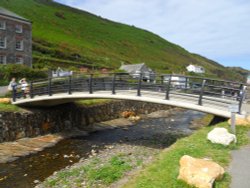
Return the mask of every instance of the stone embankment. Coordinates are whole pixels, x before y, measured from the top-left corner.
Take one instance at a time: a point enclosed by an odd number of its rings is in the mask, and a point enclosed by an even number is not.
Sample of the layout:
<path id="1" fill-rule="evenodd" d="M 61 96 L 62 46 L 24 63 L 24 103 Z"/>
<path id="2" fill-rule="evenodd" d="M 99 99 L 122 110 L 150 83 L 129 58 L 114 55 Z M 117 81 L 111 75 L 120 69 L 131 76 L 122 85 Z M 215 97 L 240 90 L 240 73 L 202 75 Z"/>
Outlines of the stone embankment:
<path id="1" fill-rule="evenodd" d="M 86 106 L 78 106 L 74 104 L 69 104 L 56 107 L 49 109 L 39 109 L 41 110 L 34 109 L 24 112 L 0 112 L 0 143 L 0 163 L 6 163 L 15 160 L 19 157 L 28 155 L 42 150 L 47 147 L 51 147 L 64 138 L 75 136 L 86 135 L 90 132 L 106 129 L 118 128 L 116 125 L 122 125 L 126 126 L 132 124 L 131 120 L 120 119 L 114 119 L 122 116 L 122 112 L 132 110 L 134 114 L 141 114 L 148 113 L 162 109 L 166 110 L 170 108 L 169 106 L 149 103 L 126 101 L 114 101 L 108 103 L 85 107 Z M 110 121 L 110 125 L 94 124 L 95 123 L 106 121 L 113 119 L 115 120 Z"/>
<path id="2" fill-rule="evenodd" d="M 57 106 L 52 108 L 36 109 L 29 109 L 24 112 L 0 112 L 0 142 L 16 141 L 15 140 L 27 137 L 34 137 L 51 133 L 58 133 L 63 131 L 67 131 L 76 128 L 80 130 L 88 131 L 93 123 L 119 118 L 122 112 L 129 110 L 129 111 L 133 111 L 137 114 L 141 114 L 148 113 L 159 110 L 166 110 L 170 108 L 169 106 L 157 104 L 141 102 L 129 101 L 112 101 L 112 102 L 90 106 L 78 106 L 74 104 L 68 104 Z"/>

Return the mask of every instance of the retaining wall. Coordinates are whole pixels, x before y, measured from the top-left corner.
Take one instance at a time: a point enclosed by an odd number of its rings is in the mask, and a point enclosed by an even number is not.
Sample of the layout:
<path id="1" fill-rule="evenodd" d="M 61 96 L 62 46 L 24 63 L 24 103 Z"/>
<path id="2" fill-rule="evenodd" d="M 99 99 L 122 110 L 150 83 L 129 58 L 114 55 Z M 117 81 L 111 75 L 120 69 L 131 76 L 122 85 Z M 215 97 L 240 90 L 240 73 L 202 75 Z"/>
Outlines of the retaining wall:
<path id="1" fill-rule="evenodd" d="M 105 121 L 113 119 L 120 117 L 121 113 L 126 110 L 134 111 L 139 114 L 148 113 L 159 110 L 166 110 L 172 107 L 165 105 L 149 103 L 133 101 L 123 101 L 114 101 L 102 104 L 91 106 L 78 106 L 73 103 L 61 105 L 52 108 L 34 109 L 30 109 L 24 112 L 0 112 L 0 142 L 13 141 L 21 138 L 28 137 L 33 137 L 50 133 L 56 133 L 73 129 L 73 128 L 77 128 L 81 130 L 86 130 L 91 129 L 91 124 L 98 122 Z"/>

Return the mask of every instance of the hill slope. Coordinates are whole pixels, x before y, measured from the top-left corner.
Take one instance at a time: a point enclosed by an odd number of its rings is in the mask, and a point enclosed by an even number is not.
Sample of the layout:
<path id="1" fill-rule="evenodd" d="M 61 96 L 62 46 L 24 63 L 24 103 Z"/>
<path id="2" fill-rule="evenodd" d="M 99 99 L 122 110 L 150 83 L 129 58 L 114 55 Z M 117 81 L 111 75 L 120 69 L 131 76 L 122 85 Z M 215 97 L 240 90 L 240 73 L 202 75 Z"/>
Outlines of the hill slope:
<path id="1" fill-rule="evenodd" d="M 229 70 L 222 66 L 212 61 L 195 54 L 190 53 L 181 47 L 169 42 L 158 36 L 150 32 L 131 26 L 110 21 L 86 12 L 56 3 L 51 0 L 0 0 L 0 6 L 10 10 L 32 21 L 33 23 L 33 49 L 34 67 L 41 68 L 45 66 L 50 68 L 54 68 L 58 66 L 67 67 L 79 67 L 83 66 L 100 68 L 103 67 L 114 69 L 118 68 L 123 61 L 128 64 L 145 62 L 150 67 L 158 71 L 168 73 L 172 72 L 179 73 L 183 73 L 187 65 L 191 63 L 201 65 L 205 67 L 208 76 L 221 77 L 221 72 L 223 72 L 223 78 L 228 79 L 228 78 L 241 80 L 242 76 Z"/>

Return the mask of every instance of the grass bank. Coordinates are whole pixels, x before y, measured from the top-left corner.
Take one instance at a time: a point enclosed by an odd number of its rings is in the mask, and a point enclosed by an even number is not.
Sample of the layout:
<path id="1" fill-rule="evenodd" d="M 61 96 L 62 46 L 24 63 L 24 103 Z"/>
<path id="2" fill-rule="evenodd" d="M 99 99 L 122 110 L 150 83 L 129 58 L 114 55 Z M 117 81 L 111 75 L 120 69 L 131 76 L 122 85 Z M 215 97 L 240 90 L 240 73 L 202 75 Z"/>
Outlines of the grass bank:
<path id="1" fill-rule="evenodd" d="M 225 146 L 217 144 L 213 144 L 209 142 L 206 138 L 208 132 L 212 130 L 214 127 L 205 127 L 199 130 L 189 137 L 183 138 L 179 140 L 172 146 L 168 149 L 164 150 L 158 157 L 151 165 L 146 167 L 130 180 L 123 188 L 166 188 L 166 187 L 173 188 L 186 188 L 190 187 L 185 183 L 176 179 L 179 172 L 179 162 L 180 158 L 184 155 L 188 155 L 199 158 L 209 158 L 218 163 L 224 167 L 228 167 L 230 160 L 230 151 L 236 149 L 243 145 L 247 144 L 249 141 L 247 134 L 250 128 L 242 127 L 241 126 L 237 127 L 237 136 L 238 142 L 229 146 Z M 215 188 L 228 188 L 230 183 L 230 176 L 226 173 L 223 179 L 215 184 Z M 229 126 L 226 122 L 216 125 L 216 127 L 222 127 L 229 128 Z"/>
<path id="2" fill-rule="evenodd" d="M 18 106 L 10 104 L 0 103 L 0 112 L 14 112 L 21 111 L 21 107 L 20 109 Z"/>

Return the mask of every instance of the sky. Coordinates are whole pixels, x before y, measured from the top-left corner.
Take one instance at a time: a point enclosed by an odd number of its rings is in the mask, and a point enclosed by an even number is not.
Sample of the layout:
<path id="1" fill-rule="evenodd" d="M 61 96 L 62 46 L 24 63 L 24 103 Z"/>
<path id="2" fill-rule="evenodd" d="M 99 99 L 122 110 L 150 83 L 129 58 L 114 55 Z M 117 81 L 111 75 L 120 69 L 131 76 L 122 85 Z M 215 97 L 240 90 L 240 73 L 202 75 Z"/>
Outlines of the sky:
<path id="1" fill-rule="evenodd" d="M 105 18 L 115 21 L 131 25 L 148 30 L 157 34 L 169 41 L 179 45 L 183 47 L 190 52 L 199 54 L 216 61 L 226 66 L 240 66 L 246 69 L 250 70 L 250 0 L 55 0 L 55 1 L 80 9 L 84 10 Z"/>

